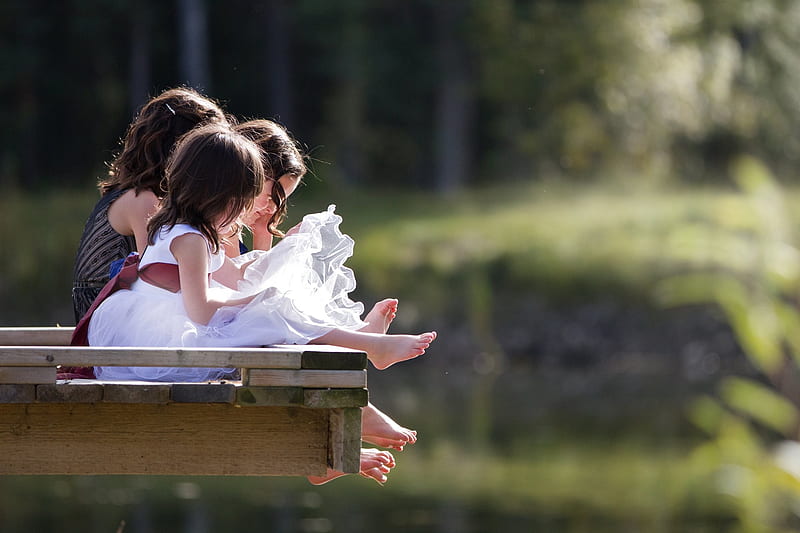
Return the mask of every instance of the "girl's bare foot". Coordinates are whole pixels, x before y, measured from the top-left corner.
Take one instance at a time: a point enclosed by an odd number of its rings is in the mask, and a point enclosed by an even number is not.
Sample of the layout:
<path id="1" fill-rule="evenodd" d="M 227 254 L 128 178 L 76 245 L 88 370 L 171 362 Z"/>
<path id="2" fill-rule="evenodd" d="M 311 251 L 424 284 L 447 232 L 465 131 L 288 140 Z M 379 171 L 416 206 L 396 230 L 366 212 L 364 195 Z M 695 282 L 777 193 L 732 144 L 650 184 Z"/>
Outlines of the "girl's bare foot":
<path id="1" fill-rule="evenodd" d="M 364 332 L 384 334 L 388 331 L 389 326 L 395 317 L 398 306 L 398 299 L 385 299 L 375 304 L 371 311 L 364 317 L 364 322 L 367 322 L 367 326 L 359 330 Z"/>
<path id="2" fill-rule="evenodd" d="M 368 358 L 378 370 L 382 370 L 387 368 L 396 363 L 414 358 L 425 353 L 425 351 L 437 336 L 437 332 L 429 332 L 418 335 L 384 335 L 374 340 L 370 349 L 366 350 L 368 354 Z"/>
<path id="3" fill-rule="evenodd" d="M 417 439 L 415 431 L 402 427 L 384 413 L 371 404 L 368 404 L 362 411 L 362 440 L 378 446 L 402 451 L 406 444 L 414 444 Z"/>
<path id="4" fill-rule="evenodd" d="M 360 475 L 369 479 L 373 479 L 381 485 L 386 482 L 388 478 L 386 476 L 395 465 L 394 458 L 390 452 L 373 449 L 362 449 L 360 457 Z M 320 485 L 347 474 L 329 468 L 325 476 L 307 476 L 308 481 L 315 485 Z"/>

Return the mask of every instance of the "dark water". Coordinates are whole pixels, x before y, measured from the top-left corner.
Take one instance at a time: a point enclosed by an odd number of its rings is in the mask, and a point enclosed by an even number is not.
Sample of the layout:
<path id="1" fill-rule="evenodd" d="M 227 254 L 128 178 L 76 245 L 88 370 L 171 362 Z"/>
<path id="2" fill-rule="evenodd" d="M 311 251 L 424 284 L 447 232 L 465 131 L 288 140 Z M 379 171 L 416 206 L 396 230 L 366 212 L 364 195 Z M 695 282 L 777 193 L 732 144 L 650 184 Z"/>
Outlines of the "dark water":
<path id="1" fill-rule="evenodd" d="M 314 533 L 341 532 L 435 533 L 524 532 L 582 533 L 625 532 L 723 532 L 732 528 L 732 517 L 708 487 L 686 479 L 683 490 L 676 473 L 687 463 L 683 458 L 700 438 L 683 415 L 686 404 L 709 383 L 694 383 L 650 368 L 636 372 L 630 362 L 623 371 L 555 371 L 523 364 L 508 365 L 500 372 L 487 372 L 485 366 L 468 364 L 459 369 L 444 365 L 413 363 L 389 372 L 370 374 L 371 400 L 403 424 L 420 431 L 420 442 L 397 455 L 398 465 L 384 488 L 356 475 L 315 488 L 302 479 L 286 478 L 77 477 L 9 477 L 0 479 L 0 531 L 115 532 L 252 532 L 256 531 Z"/>

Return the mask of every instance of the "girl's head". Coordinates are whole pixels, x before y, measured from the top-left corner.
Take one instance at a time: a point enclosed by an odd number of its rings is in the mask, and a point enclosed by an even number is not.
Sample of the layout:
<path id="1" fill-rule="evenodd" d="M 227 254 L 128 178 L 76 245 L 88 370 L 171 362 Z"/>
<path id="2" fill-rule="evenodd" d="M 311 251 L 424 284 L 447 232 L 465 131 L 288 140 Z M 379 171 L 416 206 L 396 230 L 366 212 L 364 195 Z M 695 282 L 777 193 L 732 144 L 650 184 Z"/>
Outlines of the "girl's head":
<path id="1" fill-rule="evenodd" d="M 283 233 L 276 227 L 285 219 L 287 208 L 287 197 L 297 186 L 307 171 L 303 156 L 300 151 L 297 144 L 284 127 L 272 121 L 262 119 L 249 121 L 236 125 L 234 129 L 254 142 L 260 147 L 265 175 L 268 182 L 265 188 L 265 193 L 269 190 L 269 198 L 256 200 L 269 201 L 273 203 L 275 211 L 268 224 L 268 230 L 275 236 L 283 237 Z M 291 187 L 283 186 L 289 182 Z"/>
<path id="2" fill-rule="evenodd" d="M 171 227 L 178 223 L 186 223 L 200 230 L 212 244 L 215 252 L 219 249 L 221 238 L 218 230 L 235 222 L 242 212 L 251 207 L 255 198 L 262 190 L 265 178 L 259 149 L 253 142 L 223 124 L 199 126 L 183 137 L 178 143 L 166 167 L 167 188 L 159 210 L 148 223 L 148 240 L 152 244 L 157 233 L 163 226 Z"/>
<path id="3" fill-rule="evenodd" d="M 183 87 L 170 89 L 151 99 L 145 104 L 129 127 L 122 143 L 122 149 L 110 164 L 108 177 L 100 182 L 99 186 L 102 194 L 115 190 L 133 188 L 137 191 L 150 190 L 159 197 L 163 195 L 164 170 L 169 156 L 179 138 L 198 125 L 209 123 L 227 124 L 226 116 L 216 103 L 192 89 Z"/>

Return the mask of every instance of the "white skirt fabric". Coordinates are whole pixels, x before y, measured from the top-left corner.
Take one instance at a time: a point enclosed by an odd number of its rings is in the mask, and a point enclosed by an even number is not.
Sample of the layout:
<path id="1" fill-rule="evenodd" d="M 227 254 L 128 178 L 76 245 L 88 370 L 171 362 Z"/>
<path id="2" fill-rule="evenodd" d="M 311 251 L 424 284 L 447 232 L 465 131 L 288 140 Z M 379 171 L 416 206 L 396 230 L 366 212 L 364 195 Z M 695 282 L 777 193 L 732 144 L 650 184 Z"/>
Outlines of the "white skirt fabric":
<path id="1" fill-rule="evenodd" d="M 366 324 L 360 319 L 365 306 L 350 299 L 349 294 L 356 286 L 354 274 L 344 263 L 353 253 L 353 239 L 340 232 L 341 217 L 335 214 L 335 205 L 326 211 L 305 216 L 296 233 L 286 237 L 269 251 L 254 250 L 233 260 L 239 264 L 249 263 L 236 291 L 214 283 L 212 289 L 229 299 L 255 295 L 251 302 L 242 306 L 219 308 L 207 325 L 196 324 L 187 317 L 181 293 L 172 293 L 139 280 L 128 290 L 116 291 L 96 309 L 89 326 L 89 345 L 97 346 L 221 347 L 258 346 L 274 344 L 305 344 L 334 329 L 357 330 Z M 143 367 L 95 367 L 97 378 L 158 381 L 206 381 L 230 377 L 232 369 L 210 369 Z"/>

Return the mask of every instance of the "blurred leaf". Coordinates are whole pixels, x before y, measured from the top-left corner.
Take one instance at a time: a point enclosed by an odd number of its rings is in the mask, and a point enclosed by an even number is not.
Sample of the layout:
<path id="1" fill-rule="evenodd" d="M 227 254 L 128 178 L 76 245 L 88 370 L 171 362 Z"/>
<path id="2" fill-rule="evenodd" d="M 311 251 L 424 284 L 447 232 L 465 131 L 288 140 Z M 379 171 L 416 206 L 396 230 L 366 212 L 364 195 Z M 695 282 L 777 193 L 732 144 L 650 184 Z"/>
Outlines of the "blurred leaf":
<path id="1" fill-rule="evenodd" d="M 780 322 L 782 333 L 782 337 L 789 349 L 789 353 L 796 364 L 800 365 L 800 310 L 795 306 L 780 301 L 776 301 L 776 313 Z"/>
<path id="2" fill-rule="evenodd" d="M 673 306 L 718 302 L 720 294 L 743 292 L 742 283 L 727 274 L 693 273 L 673 276 L 659 281 L 655 286 L 655 297 L 662 305 Z"/>
<path id="3" fill-rule="evenodd" d="M 732 377 L 726 379 L 721 387 L 721 395 L 728 404 L 738 411 L 746 414 L 759 423 L 771 428 L 785 435 L 790 434 L 796 426 L 798 413 L 796 408 L 787 400 L 773 390 L 759 383 L 748 379 Z"/>
<path id="4" fill-rule="evenodd" d="M 716 435 L 722 422 L 725 412 L 718 401 L 708 396 L 703 396 L 691 403 L 688 415 L 691 421 L 697 426 L 706 432 L 711 435 Z"/>

